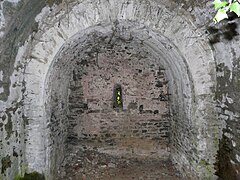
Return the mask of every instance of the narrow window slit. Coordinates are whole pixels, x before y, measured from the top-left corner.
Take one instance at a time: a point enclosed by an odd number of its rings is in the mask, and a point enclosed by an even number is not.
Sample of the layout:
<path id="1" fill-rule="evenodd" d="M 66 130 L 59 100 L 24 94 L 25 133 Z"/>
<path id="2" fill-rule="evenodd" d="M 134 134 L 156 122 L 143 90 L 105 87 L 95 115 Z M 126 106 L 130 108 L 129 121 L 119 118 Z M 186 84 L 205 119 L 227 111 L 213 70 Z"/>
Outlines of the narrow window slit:
<path id="1" fill-rule="evenodd" d="M 122 94 L 122 89 L 121 85 L 117 84 L 119 85 L 115 85 L 113 95 L 113 108 L 116 109 L 121 109 L 122 111 L 123 107 Z"/>

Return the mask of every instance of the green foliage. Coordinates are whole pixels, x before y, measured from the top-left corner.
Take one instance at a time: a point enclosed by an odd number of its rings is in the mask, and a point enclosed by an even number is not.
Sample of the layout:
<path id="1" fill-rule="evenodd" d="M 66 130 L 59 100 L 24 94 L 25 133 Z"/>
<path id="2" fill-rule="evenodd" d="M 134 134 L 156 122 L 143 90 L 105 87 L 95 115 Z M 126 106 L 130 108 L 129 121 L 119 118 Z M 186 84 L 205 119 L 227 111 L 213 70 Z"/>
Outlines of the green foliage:
<path id="1" fill-rule="evenodd" d="M 121 105 L 121 89 L 119 89 L 121 88 L 117 89 L 117 104 L 120 105 Z"/>
<path id="2" fill-rule="evenodd" d="M 14 180 L 21 180 L 23 178 L 19 175 L 15 176 Z"/>
<path id="3" fill-rule="evenodd" d="M 214 22 L 216 23 L 222 21 L 224 19 L 228 18 L 227 12 L 228 14 L 228 12 L 232 12 L 236 13 L 237 16 L 240 17 L 240 0 L 230 0 L 227 2 L 224 0 L 225 1 L 218 0 L 214 0 L 213 5 L 214 3 L 215 10 L 217 10 L 217 12 L 214 18 Z"/>
<path id="4" fill-rule="evenodd" d="M 216 16 L 214 18 L 215 23 L 216 22 L 220 22 L 222 20 L 226 18 L 228 18 L 227 11 L 226 9 L 219 9 L 217 12 Z"/>
<path id="5" fill-rule="evenodd" d="M 218 9 L 224 7 L 227 5 L 227 2 L 225 1 L 222 2 L 221 0 L 214 0 L 214 5 L 216 11 Z"/>
<path id="6" fill-rule="evenodd" d="M 23 177 L 19 175 L 18 175 L 13 179 L 16 180 L 44 180 L 45 179 L 43 175 L 37 172 L 33 172 L 29 174 L 26 173 L 24 176 L 25 177 Z"/>
<path id="7" fill-rule="evenodd" d="M 240 3 L 239 2 L 235 2 L 230 5 L 230 10 L 234 12 L 238 15 L 239 18 L 240 14 Z"/>
<path id="8" fill-rule="evenodd" d="M 123 104 L 122 99 L 122 90 L 120 85 L 116 85 L 114 88 L 113 101 L 113 108 L 116 109 L 122 109 Z"/>

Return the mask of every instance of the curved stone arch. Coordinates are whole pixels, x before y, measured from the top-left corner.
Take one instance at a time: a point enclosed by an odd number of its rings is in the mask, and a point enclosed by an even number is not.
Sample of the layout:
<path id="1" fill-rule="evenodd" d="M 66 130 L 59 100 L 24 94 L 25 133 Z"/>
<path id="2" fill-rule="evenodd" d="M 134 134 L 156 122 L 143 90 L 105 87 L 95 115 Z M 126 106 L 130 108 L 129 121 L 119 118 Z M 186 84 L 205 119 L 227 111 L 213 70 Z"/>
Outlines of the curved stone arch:
<path id="1" fill-rule="evenodd" d="M 150 30 L 141 28 L 144 26 L 137 27 L 135 24 L 131 26 L 133 27 L 127 30 L 131 35 L 133 39 L 130 41 L 140 44 L 141 41 L 144 41 L 145 47 L 148 47 L 147 52 L 154 51 L 151 53 L 155 53 L 155 56 L 162 56 L 163 60 L 159 60 L 161 65 L 162 66 L 171 69 L 167 72 L 168 76 L 174 75 L 174 78 L 168 78 L 171 79 L 175 79 L 180 76 L 183 77 L 179 80 L 175 80 L 175 87 L 181 87 L 176 89 L 175 95 L 178 96 L 173 99 L 173 104 L 179 104 L 178 112 L 190 112 L 189 114 L 187 113 L 177 114 L 183 119 L 187 119 L 191 122 L 191 118 L 192 106 L 196 106 L 192 101 L 194 95 L 191 83 L 191 81 L 187 79 L 191 76 L 188 72 L 188 69 L 183 57 L 179 53 L 176 48 L 169 42 L 167 38 L 158 35 Z M 55 87 L 58 89 L 63 89 L 59 87 L 67 87 L 67 84 L 49 85 L 53 82 L 56 82 L 56 78 L 52 79 L 51 77 L 57 77 L 56 72 L 56 67 L 61 70 L 61 78 L 64 70 L 65 74 L 72 71 L 68 68 L 71 61 L 73 59 L 69 59 L 67 56 L 72 53 L 74 57 L 73 51 L 74 53 L 73 47 L 82 53 L 84 52 L 84 48 L 85 46 L 84 42 L 87 36 L 93 32 L 100 33 L 105 37 L 105 36 L 113 34 L 112 25 L 101 25 L 92 27 L 77 34 L 73 37 L 69 39 L 57 53 L 49 68 L 47 77 L 46 78 L 45 87 L 48 87 L 47 97 L 51 97 L 51 87 Z M 123 25 L 124 24 L 130 27 L 130 23 L 122 22 L 122 24 L 120 22 L 119 27 L 127 27 Z M 50 159 L 51 154 L 48 150 L 46 154 L 46 160 Z M 182 96 L 183 92 L 187 94 L 187 93 L 191 94 L 187 97 Z M 49 168 L 55 165 L 53 163 L 49 162 Z M 50 113 L 45 118 L 46 120 L 50 118 Z M 64 79 L 63 83 L 65 82 L 69 82 L 69 79 Z M 185 81 L 190 84 L 189 86 L 183 83 Z M 47 106 L 46 110 L 51 108 L 51 106 Z M 168 50 L 167 47 L 171 47 L 171 50 Z M 159 48 L 154 48 L 153 44 Z M 69 75 L 64 75 L 64 77 L 69 77 Z M 175 65 L 172 61 L 176 60 Z M 165 52 L 164 56 L 161 51 Z M 77 44 L 81 44 L 78 48 Z M 68 52 L 70 48 L 72 51 Z M 131 33 L 135 30 L 135 33 Z M 121 38 L 125 38 L 122 35 Z M 48 101 L 46 97 L 45 101 Z M 171 57 L 169 57 L 171 52 Z M 63 94 L 62 92 L 58 94 Z M 156 57 L 156 61 L 158 58 Z"/>
<path id="2" fill-rule="evenodd" d="M 44 84 L 53 61 L 63 44 L 80 32 L 99 24 L 110 24 L 118 21 L 120 22 L 124 21 L 130 24 L 133 22 L 144 25 L 149 29 L 159 33 L 159 37 L 167 37 L 177 48 L 179 52 L 186 61 L 188 66 L 189 76 L 193 79 L 192 86 L 194 89 L 195 104 L 194 109 L 188 113 L 193 116 L 192 121 L 193 125 L 198 125 L 198 141 L 196 146 L 201 150 L 206 150 L 213 145 L 206 142 L 204 136 L 200 131 L 207 122 L 208 118 L 213 118 L 213 114 L 208 114 L 205 116 L 200 116 L 202 112 L 209 108 L 208 104 L 214 105 L 214 102 L 210 99 L 213 95 L 212 91 L 215 73 L 214 66 L 215 64 L 211 49 L 207 42 L 203 41 L 195 31 L 195 27 L 188 22 L 185 21 L 184 17 L 181 17 L 176 13 L 168 11 L 165 7 L 152 1 L 143 1 L 147 4 L 135 0 L 129 1 L 125 0 L 119 1 L 99 1 L 95 3 L 91 0 L 86 0 L 78 3 L 70 4 L 69 6 L 71 10 L 67 12 L 63 11 L 58 11 L 59 16 L 54 15 L 54 11 L 49 14 L 47 18 L 40 22 L 39 32 L 35 36 L 38 40 L 33 41 L 33 46 L 30 53 L 31 55 L 25 73 L 26 88 L 25 109 L 35 109 L 31 111 L 25 111 L 26 116 L 30 119 L 28 133 L 29 137 L 26 152 L 27 160 L 30 170 L 46 171 L 45 167 L 47 160 L 45 155 L 46 151 L 46 143 L 44 138 L 47 131 L 46 127 L 47 123 L 44 117 L 46 116 L 45 107 L 45 99 L 44 98 L 45 88 Z M 199 159 L 212 158 L 210 161 L 213 163 L 213 157 L 203 153 L 199 155 Z M 214 155 L 217 147 L 214 146 L 214 150 L 211 154 Z M 184 156 L 182 161 L 188 161 Z M 194 168 L 198 167 L 196 163 Z M 154 48 L 158 49 L 155 44 Z M 97 11 L 90 11 L 94 9 Z"/>

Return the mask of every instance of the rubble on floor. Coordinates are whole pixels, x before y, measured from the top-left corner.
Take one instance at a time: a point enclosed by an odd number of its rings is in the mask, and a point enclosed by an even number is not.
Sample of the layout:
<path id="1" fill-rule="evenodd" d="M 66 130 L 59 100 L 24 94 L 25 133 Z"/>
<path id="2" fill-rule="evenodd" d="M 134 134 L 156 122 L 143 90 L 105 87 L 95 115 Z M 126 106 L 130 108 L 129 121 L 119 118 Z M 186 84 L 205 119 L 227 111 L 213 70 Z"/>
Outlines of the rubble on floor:
<path id="1" fill-rule="evenodd" d="M 84 146 L 76 147 L 74 148 L 65 159 L 62 166 L 58 172 L 59 177 L 57 178 L 60 180 L 131 180 L 180 180 L 181 176 L 179 172 L 175 169 L 173 165 L 169 159 L 167 160 L 152 158 L 144 158 L 121 156 L 116 156 L 104 153 L 99 152 L 97 147 L 91 147 L 83 145 Z"/>

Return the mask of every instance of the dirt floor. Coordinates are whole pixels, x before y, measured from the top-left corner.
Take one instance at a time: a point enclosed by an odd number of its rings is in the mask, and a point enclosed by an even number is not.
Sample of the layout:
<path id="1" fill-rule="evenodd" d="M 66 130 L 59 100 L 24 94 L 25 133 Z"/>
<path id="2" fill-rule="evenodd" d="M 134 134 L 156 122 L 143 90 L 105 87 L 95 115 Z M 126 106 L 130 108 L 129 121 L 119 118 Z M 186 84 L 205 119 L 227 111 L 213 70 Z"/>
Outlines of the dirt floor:
<path id="1" fill-rule="evenodd" d="M 61 169 L 58 172 L 59 177 L 57 178 L 60 180 L 178 180 L 182 179 L 180 174 L 174 167 L 170 160 L 167 159 L 163 160 L 158 159 L 149 157 L 147 158 L 132 157 L 124 156 L 116 156 L 100 152 L 96 147 L 91 148 L 83 145 L 83 146 L 75 148 L 69 154 L 62 165 Z"/>

